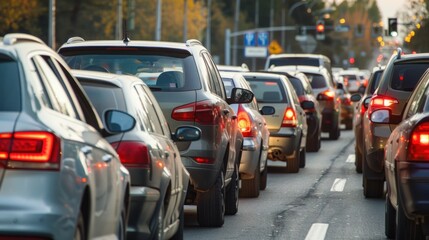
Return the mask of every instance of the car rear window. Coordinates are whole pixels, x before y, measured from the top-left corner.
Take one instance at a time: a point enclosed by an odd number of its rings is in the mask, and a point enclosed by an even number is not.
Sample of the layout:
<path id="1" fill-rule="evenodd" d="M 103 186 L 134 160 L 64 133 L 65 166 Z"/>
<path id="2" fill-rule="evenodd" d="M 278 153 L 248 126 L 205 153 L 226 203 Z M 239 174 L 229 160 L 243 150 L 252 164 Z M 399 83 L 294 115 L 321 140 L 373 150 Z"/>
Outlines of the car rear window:
<path id="1" fill-rule="evenodd" d="M 287 57 L 283 58 L 276 58 L 270 59 L 269 64 L 269 66 L 273 66 L 271 65 L 278 66 L 299 65 L 310 66 L 314 66 L 319 67 L 320 65 L 319 59 L 315 58 L 297 57 Z"/>
<path id="2" fill-rule="evenodd" d="M 327 86 L 327 82 L 324 76 L 319 74 L 305 73 L 307 76 L 310 82 L 312 88 L 315 89 L 322 88 L 326 88 Z"/>
<path id="3" fill-rule="evenodd" d="M 298 96 L 306 95 L 305 94 L 304 88 L 302 82 L 298 78 L 290 77 L 289 78 L 289 79 L 294 89 Z"/>
<path id="4" fill-rule="evenodd" d="M 345 74 L 340 76 L 344 77 L 343 78 L 348 80 L 349 81 L 356 81 L 357 80 L 356 75 Z"/>
<path id="5" fill-rule="evenodd" d="M 104 111 L 107 109 L 114 109 L 123 111 L 127 111 L 126 107 L 125 100 L 122 89 L 114 85 L 110 84 L 104 84 L 96 83 L 88 79 L 82 78 L 78 78 L 78 79 L 94 106 L 99 116 L 103 116 Z"/>
<path id="6" fill-rule="evenodd" d="M 63 49 L 60 53 L 72 69 L 103 71 L 119 74 L 124 74 L 136 76 L 146 83 L 152 90 L 174 92 L 201 89 L 201 86 L 195 61 L 189 52 L 185 51 L 177 51 L 169 49 L 136 47 L 99 48 L 97 47 L 91 48 L 77 48 Z"/>
<path id="7" fill-rule="evenodd" d="M 260 79 L 246 78 L 248 81 L 251 88 L 257 101 L 261 103 L 288 103 L 288 101 L 286 97 L 284 89 L 281 84 L 278 80 L 270 79 Z"/>
<path id="8" fill-rule="evenodd" d="M 402 91 L 409 91 L 409 92 L 413 91 L 417 83 L 423 74 L 429 66 L 429 63 L 399 63 L 394 65 L 393 74 L 391 84 L 391 88 Z"/>
<path id="9" fill-rule="evenodd" d="M 20 79 L 19 73 L 18 62 L 14 61 L 9 57 L 4 55 L 0 55 L 0 111 L 20 111 L 21 109 Z"/>
<path id="10" fill-rule="evenodd" d="M 223 83 L 225 88 L 227 98 L 228 96 L 228 99 L 231 95 L 231 92 L 232 90 L 235 86 L 233 80 L 234 79 L 228 78 L 222 78 Z"/>

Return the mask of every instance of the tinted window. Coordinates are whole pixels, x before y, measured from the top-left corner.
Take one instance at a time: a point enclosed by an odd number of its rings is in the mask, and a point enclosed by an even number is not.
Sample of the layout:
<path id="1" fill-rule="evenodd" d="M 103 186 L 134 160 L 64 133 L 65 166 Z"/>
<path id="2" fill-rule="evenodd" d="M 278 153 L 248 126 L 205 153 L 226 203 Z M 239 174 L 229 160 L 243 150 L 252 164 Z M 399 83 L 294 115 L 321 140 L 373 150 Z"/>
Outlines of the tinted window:
<path id="1" fill-rule="evenodd" d="M 269 79 L 257 79 L 257 80 L 248 78 L 250 79 L 247 79 L 257 101 L 261 103 L 280 103 L 278 102 L 286 103 L 288 102 L 286 97 L 284 91 L 283 87 L 281 87 L 280 82 L 275 80 Z"/>
<path id="2" fill-rule="evenodd" d="M 164 134 L 160 120 L 158 114 L 155 109 L 154 104 L 144 91 L 141 85 L 140 86 L 136 86 L 135 89 L 137 92 L 141 104 L 137 104 L 138 112 L 142 112 L 145 120 L 145 128 L 150 132 L 154 132 L 158 134 L 163 135 Z"/>
<path id="3" fill-rule="evenodd" d="M 371 86 L 370 84 L 370 89 L 369 89 L 371 94 L 373 94 L 377 88 L 379 84 L 381 76 L 382 76 L 383 71 L 378 71 L 374 72 L 374 73 L 372 77 Z"/>
<path id="4" fill-rule="evenodd" d="M 277 66 L 298 65 L 313 66 L 320 66 L 320 64 L 319 59 L 315 58 L 295 57 L 289 57 L 285 58 L 278 58 L 270 59 L 269 67 L 270 66 L 274 65 Z"/>
<path id="5" fill-rule="evenodd" d="M 298 79 L 293 77 L 289 77 L 289 79 L 297 95 L 300 96 L 305 95 L 304 88 L 302 84 L 301 80 Z"/>
<path id="6" fill-rule="evenodd" d="M 133 75 L 138 77 L 144 81 L 147 85 L 158 91 L 182 91 L 200 89 L 201 87 L 195 61 L 188 51 L 177 51 L 169 49 L 155 48 L 126 48 L 120 47 L 113 49 L 97 48 L 96 47 L 89 49 L 62 49 L 61 54 L 72 69 L 88 69 L 112 72 L 112 73 Z"/>
<path id="7" fill-rule="evenodd" d="M 322 88 L 326 88 L 327 86 L 326 80 L 324 76 L 323 75 L 307 73 L 306 74 L 310 82 L 311 86 L 313 89 Z"/>
<path id="8" fill-rule="evenodd" d="M 0 56 L 0 74 L 1 72 L 0 79 L 0 111 L 20 111 L 21 107 L 20 80 L 19 74 L 18 63 L 5 56 Z"/>
<path id="9" fill-rule="evenodd" d="M 222 80 L 224 84 L 225 89 L 227 97 L 229 98 L 231 96 L 231 92 L 234 87 L 235 87 L 232 79 L 230 78 L 222 78 Z"/>
<path id="10" fill-rule="evenodd" d="M 391 87 L 396 90 L 407 91 L 413 91 L 418 81 L 423 74 L 429 66 L 429 63 L 407 63 L 405 64 L 395 64 L 394 66 L 392 79 L 391 83 Z"/>

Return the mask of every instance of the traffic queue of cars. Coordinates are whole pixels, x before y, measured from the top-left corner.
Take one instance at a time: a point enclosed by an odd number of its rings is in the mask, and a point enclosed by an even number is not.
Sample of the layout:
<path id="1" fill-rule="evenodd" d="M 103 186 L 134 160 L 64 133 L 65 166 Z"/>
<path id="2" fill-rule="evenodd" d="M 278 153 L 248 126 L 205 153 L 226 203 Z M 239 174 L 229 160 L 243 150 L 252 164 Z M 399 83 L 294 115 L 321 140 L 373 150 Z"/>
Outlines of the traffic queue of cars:
<path id="1" fill-rule="evenodd" d="M 385 66 L 374 68 L 364 95 L 356 94 L 352 96 L 352 100 L 357 102 L 354 129 L 356 136 L 355 154 L 356 158 L 356 172 L 362 172 L 363 193 L 366 198 L 385 198 L 385 233 L 388 238 L 405 239 L 423 239 L 428 236 L 429 198 L 426 192 L 429 188 L 429 168 L 428 159 L 429 133 L 427 112 L 429 108 L 427 102 L 428 98 L 429 64 L 429 55 L 424 53 L 418 54 L 403 54 L 401 49 L 398 49 Z"/>
<path id="2" fill-rule="evenodd" d="M 224 224 L 224 216 L 237 214 L 239 205 L 239 197 L 257 197 L 267 186 L 268 160 L 286 162 L 285 172 L 295 173 L 306 165 L 306 152 L 321 149 L 321 131 L 328 131 L 331 139 L 339 139 L 341 103 L 329 70 L 324 67 L 310 67 L 312 71 L 284 70 L 259 72 L 230 68 L 224 72 L 219 71 L 210 54 L 198 40 L 189 40 L 185 43 L 145 41 L 86 41 L 78 37 L 70 38 L 56 53 L 36 37 L 25 34 L 6 34 L 0 44 L 0 70 L 7 77 L 0 84 L 0 106 L 1 116 L 0 147 L 1 177 L 0 204 L 5 212 L 2 216 L 7 224 L 0 225 L 0 238 L 15 239 L 86 239 L 114 237 L 118 239 L 183 239 L 184 219 L 184 205 L 196 205 L 199 226 L 220 227 Z"/>

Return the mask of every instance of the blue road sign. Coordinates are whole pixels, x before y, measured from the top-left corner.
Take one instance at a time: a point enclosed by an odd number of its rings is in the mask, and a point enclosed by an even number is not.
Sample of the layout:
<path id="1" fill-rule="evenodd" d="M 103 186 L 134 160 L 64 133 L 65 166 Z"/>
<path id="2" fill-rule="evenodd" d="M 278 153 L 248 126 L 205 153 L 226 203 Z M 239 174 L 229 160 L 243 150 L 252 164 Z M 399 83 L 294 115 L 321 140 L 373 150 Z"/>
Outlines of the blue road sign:
<path id="1" fill-rule="evenodd" d="M 245 34 L 244 39 L 244 45 L 247 46 L 255 46 L 255 33 L 253 32 L 249 32 Z"/>
<path id="2" fill-rule="evenodd" d="M 257 36 L 257 40 L 258 46 L 259 46 L 263 47 L 268 46 L 269 42 L 268 37 L 268 32 L 258 32 Z"/>

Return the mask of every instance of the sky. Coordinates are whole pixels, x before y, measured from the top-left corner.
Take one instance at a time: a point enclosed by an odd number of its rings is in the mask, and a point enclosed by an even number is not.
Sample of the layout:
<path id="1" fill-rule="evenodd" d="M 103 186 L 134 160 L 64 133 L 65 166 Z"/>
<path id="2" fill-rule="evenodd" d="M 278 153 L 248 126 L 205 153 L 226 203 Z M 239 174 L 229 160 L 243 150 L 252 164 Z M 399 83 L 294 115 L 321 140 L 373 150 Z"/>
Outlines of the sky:
<path id="1" fill-rule="evenodd" d="M 387 19 L 390 17 L 395 17 L 397 16 L 397 12 L 402 8 L 403 10 L 405 6 L 405 4 L 407 0 L 377 0 L 377 3 L 382 15 L 383 22 L 387 23 Z"/>

